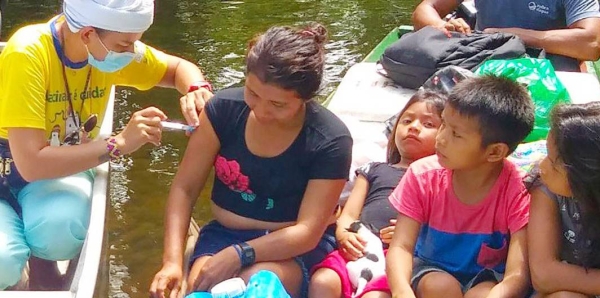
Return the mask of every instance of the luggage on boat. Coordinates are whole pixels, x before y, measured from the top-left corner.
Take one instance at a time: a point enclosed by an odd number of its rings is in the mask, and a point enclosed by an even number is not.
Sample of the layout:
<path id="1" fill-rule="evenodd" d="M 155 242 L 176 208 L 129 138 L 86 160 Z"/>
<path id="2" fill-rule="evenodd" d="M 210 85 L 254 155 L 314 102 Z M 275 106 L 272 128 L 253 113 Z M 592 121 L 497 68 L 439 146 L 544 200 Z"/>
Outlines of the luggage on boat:
<path id="1" fill-rule="evenodd" d="M 473 72 L 469 70 L 456 66 L 448 66 L 441 69 L 436 72 L 429 78 L 425 82 L 422 87 L 426 90 L 448 95 L 456 84 L 461 81 L 467 78 L 474 76 Z"/>
<path id="2" fill-rule="evenodd" d="M 404 87 L 416 89 L 423 85 L 425 81 L 441 68 L 452 65 L 457 66 L 473 71 L 488 59 L 508 59 L 522 57 L 526 52 L 525 46 L 520 38 L 514 35 L 505 33 L 494 33 L 490 34 L 479 32 L 474 32 L 470 35 L 466 35 L 456 32 L 449 32 L 450 37 L 443 31 L 433 27 L 427 26 L 418 31 L 404 34 L 401 38 L 386 49 L 380 61 L 389 78 L 398 84 Z"/>
<path id="3" fill-rule="evenodd" d="M 534 129 L 526 138 L 524 142 L 531 142 L 541 140 L 545 140 L 550 129 L 550 115 L 553 108 L 557 103 L 571 103 L 569 94 L 566 88 L 558 78 L 550 61 L 545 59 L 523 58 L 522 59 L 504 60 L 490 60 L 485 62 L 475 73 L 477 75 L 491 75 L 507 77 L 526 86 L 535 106 L 535 116 Z"/>
<path id="4" fill-rule="evenodd" d="M 457 83 L 467 78 L 474 76 L 473 72 L 457 66 L 447 66 L 434 73 L 422 86 L 422 88 L 428 91 L 433 91 L 441 94 L 448 95 Z M 399 112 L 383 122 L 385 125 L 384 133 L 387 139 L 389 138 L 401 113 Z"/>

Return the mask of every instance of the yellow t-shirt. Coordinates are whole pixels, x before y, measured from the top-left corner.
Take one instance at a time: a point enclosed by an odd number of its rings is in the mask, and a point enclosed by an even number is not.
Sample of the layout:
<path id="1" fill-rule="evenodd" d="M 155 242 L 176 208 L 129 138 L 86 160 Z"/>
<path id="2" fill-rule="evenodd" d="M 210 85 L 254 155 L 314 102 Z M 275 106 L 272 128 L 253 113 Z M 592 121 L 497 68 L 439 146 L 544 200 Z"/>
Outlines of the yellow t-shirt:
<path id="1" fill-rule="evenodd" d="M 78 128 L 71 115 L 62 70 L 61 60 L 54 45 L 51 29 L 52 21 L 47 23 L 27 26 L 20 29 L 10 38 L 0 56 L 0 138 L 8 139 L 7 128 L 37 128 L 46 130 L 48 144 L 55 146 L 61 145 L 66 134 Z M 103 73 L 89 64 L 79 69 L 66 68 L 66 75 L 77 120 L 83 122 L 92 114 L 98 114 L 97 127 L 84 137 L 92 139 L 97 135 L 104 116 L 112 85 L 130 86 L 142 90 L 147 90 L 159 83 L 167 70 L 167 55 L 138 41 L 136 45 L 136 52 L 143 54 L 121 70 L 114 73 Z M 83 91 L 90 71 L 90 78 L 87 89 Z"/>

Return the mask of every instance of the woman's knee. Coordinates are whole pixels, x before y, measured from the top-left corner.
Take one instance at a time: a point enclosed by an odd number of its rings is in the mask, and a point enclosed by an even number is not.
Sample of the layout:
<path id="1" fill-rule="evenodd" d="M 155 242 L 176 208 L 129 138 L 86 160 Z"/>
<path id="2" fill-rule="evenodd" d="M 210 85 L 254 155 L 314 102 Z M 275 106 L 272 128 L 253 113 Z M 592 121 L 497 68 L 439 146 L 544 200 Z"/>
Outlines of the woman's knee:
<path id="1" fill-rule="evenodd" d="M 26 239 L 34 256 L 45 259 L 54 261 L 71 259 L 79 253 L 83 245 L 87 232 L 89 221 L 74 214 L 64 210 L 57 212 L 53 212 L 45 214 L 38 214 L 33 218 L 24 219 L 24 231 Z"/>
<path id="2" fill-rule="evenodd" d="M 65 260 L 73 258 L 79 253 L 85 239 L 89 222 L 91 203 L 91 180 L 80 174 L 76 176 L 53 180 L 44 180 L 31 183 L 24 188 L 19 194 L 19 203 L 21 204 L 24 227 L 24 234 L 34 256 L 49 260 Z"/>
<path id="3" fill-rule="evenodd" d="M 341 297 L 342 291 L 341 286 L 341 280 L 339 276 L 335 271 L 328 268 L 321 268 L 316 271 L 311 277 L 309 285 L 309 297 L 323 297 L 323 294 L 327 293 L 328 297 Z"/>
<path id="4" fill-rule="evenodd" d="M 187 279 L 187 283 L 188 287 L 193 288 L 196 282 L 200 275 L 200 273 L 202 269 L 206 263 L 211 257 L 212 256 L 202 256 L 195 260 L 192 265 L 189 271 Z"/>
<path id="5" fill-rule="evenodd" d="M 301 290 L 303 279 L 303 271 L 296 261 L 292 260 L 286 260 L 288 261 L 274 262 L 265 262 L 257 263 L 243 270 L 240 275 L 247 283 L 253 275 L 262 270 L 267 270 L 273 272 L 280 280 L 288 293 L 293 294 L 292 297 L 297 297 Z"/>

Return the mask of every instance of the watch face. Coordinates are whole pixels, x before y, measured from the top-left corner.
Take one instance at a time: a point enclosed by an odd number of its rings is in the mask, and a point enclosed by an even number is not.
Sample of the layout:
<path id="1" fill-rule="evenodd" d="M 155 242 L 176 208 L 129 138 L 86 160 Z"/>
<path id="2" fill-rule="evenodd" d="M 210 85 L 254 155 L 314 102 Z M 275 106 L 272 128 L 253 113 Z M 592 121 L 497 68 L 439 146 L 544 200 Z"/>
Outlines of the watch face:
<path id="1" fill-rule="evenodd" d="M 243 263 L 242 265 L 243 267 L 248 266 L 253 264 L 255 260 L 255 253 L 254 249 L 250 246 L 246 244 L 247 245 L 241 245 L 242 249 Z"/>
<path id="2" fill-rule="evenodd" d="M 247 251 L 244 253 L 246 258 L 252 258 L 254 257 L 254 253 L 251 251 Z"/>

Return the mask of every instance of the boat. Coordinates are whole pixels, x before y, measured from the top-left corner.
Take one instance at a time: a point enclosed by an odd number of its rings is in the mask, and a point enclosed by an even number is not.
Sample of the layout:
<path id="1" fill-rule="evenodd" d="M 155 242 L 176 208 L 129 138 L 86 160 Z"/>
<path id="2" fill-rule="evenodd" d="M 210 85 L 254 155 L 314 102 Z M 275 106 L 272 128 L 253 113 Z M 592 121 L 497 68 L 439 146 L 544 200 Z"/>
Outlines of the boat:
<path id="1" fill-rule="evenodd" d="M 401 36 L 407 33 L 414 31 L 413 26 L 409 25 L 402 25 L 393 29 L 371 50 L 359 64 L 364 63 L 377 63 L 383 54 L 386 48 L 396 41 L 400 39 Z M 594 62 L 592 61 L 585 61 L 582 65 L 582 72 L 591 74 L 595 77 L 600 81 L 600 60 Z M 324 102 L 324 106 L 328 106 L 336 92 L 335 91 L 328 95 Z M 339 90 L 339 86 L 338 88 L 335 90 Z"/>
<path id="2" fill-rule="evenodd" d="M 399 39 L 403 34 L 411 32 L 415 29 L 410 25 L 402 25 L 395 28 L 385 36 L 365 58 L 360 62 L 377 62 L 380 58 L 387 47 Z M 594 62 L 592 61 L 585 61 L 582 67 L 584 71 L 595 75 L 600 81 L 600 60 Z"/>
<path id="3" fill-rule="evenodd" d="M 58 261 L 58 267 L 62 274 L 65 281 L 62 289 L 58 291 L 28 291 L 28 281 L 27 266 L 19 283 L 10 290 L 0 291 L 0 298 L 93 298 L 103 249 L 105 218 L 106 214 L 109 174 L 109 161 L 96 167 L 96 175 L 93 185 L 90 220 L 88 231 L 80 254 L 75 258 L 69 261 Z M 115 91 L 116 87 L 112 86 L 105 116 L 100 129 L 98 138 L 107 138 L 112 134 Z M 5 46 L 6 42 L 0 42 L 0 52 Z"/>
<path id="4" fill-rule="evenodd" d="M 381 67 L 378 63 L 386 48 L 399 39 L 402 35 L 413 31 L 413 26 L 403 25 L 390 31 L 362 61 L 350 67 L 338 87 L 325 99 L 324 104 L 332 111 L 341 118 L 351 118 L 347 125 L 353 136 L 355 143 L 363 141 L 372 142 L 372 136 L 382 135 L 386 128 L 385 122 L 400 112 L 410 98 L 417 90 L 402 87 L 396 84 L 390 79 L 381 74 Z M 566 88 L 573 103 L 583 103 L 600 100 L 600 61 L 592 62 L 587 60 L 582 66 L 582 72 L 570 72 L 556 71 L 556 75 Z M 370 157 L 378 157 L 380 162 L 385 160 L 385 148 L 387 139 L 379 142 L 380 147 L 378 151 L 368 155 Z M 370 150 L 377 146 L 369 146 Z"/>
<path id="5" fill-rule="evenodd" d="M 377 63 L 387 47 L 396 41 L 404 34 L 413 31 L 413 26 L 403 25 L 394 29 L 385 36 L 375 48 L 368 53 L 362 61 L 354 65 L 349 69 L 339 85 L 324 101 L 323 105 L 332 111 L 342 119 L 353 118 L 353 125 L 348 127 L 355 138 L 354 132 L 358 131 L 372 135 L 383 134 L 386 121 L 400 111 L 416 90 L 401 87 L 379 73 Z M 596 100 L 600 100 L 600 80 L 596 74 L 600 74 L 600 61 L 594 63 L 590 62 L 584 63 L 589 73 L 576 73 L 556 72 L 559 78 L 568 90 L 573 102 L 580 103 Z M 200 228 L 192 217 L 189 228 L 184 255 L 184 264 L 188 264 L 198 237 Z M 185 279 L 179 297 L 183 298 L 187 284 L 187 265 L 184 274 Z M 381 161 L 385 161 L 385 148 L 388 140 L 384 140 L 380 153 Z"/>

